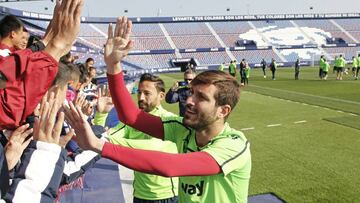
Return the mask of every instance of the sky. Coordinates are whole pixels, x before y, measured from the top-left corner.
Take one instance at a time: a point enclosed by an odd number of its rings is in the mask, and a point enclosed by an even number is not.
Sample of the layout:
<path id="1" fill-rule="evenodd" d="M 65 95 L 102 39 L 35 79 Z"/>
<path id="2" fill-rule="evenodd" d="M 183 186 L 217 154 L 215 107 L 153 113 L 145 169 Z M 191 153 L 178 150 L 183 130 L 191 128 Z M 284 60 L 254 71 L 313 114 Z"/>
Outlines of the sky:
<path id="1" fill-rule="evenodd" d="M 129 1 L 117 0 L 85 0 L 83 12 L 83 16 L 102 17 L 114 17 L 124 15 L 131 17 L 154 17 L 159 16 L 163 17 L 172 16 L 192 16 L 215 15 L 235 15 L 258 14 L 292 14 L 315 13 L 360 13 L 360 0 L 344 0 L 340 1 L 330 0 L 190 0 L 133 0 Z M 4 6 L 12 8 L 43 13 L 51 13 L 54 3 L 49 0 L 43 1 L 19 2 L 4 3 L 0 3 L 0 6 Z"/>

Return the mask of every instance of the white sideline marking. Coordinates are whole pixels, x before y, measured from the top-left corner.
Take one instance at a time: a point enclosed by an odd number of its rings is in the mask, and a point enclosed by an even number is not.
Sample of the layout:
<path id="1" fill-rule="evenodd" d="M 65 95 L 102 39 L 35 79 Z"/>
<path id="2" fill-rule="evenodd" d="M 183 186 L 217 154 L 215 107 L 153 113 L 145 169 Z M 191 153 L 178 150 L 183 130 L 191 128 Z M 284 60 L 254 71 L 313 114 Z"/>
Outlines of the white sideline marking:
<path id="1" fill-rule="evenodd" d="M 267 125 L 267 127 L 275 127 L 283 125 L 281 124 L 269 124 L 271 125 Z"/>
<path id="2" fill-rule="evenodd" d="M 133 202 L 133 191 L 134 191 L 132 182 L 134 179 L 133 171 L 132 170 L 120 165 L 118 165 L 118 168 L 121 185 L 123 192 L 124 198 L 126 203 L 130 203 Z"/>
<path id="3" fill-rule="evenodd" d="M 252 127 L 250 128 L 242 128 L 241 131 L 243 131 L 254 130 L 256 128 Z"/>
<path id="4" fill-rule="evenodd" d="M 295 124 L 306 123 L 308 121 L 304 120 L 301 120 L 303 121 L 297 121 L 293 123 Z"/>
<path id="5" fill-rule="evenodd" d="M 284 92 L 291 93 L 299 95 L 302 95 L 312 97 L 324 99 L 335 101 L 342 102 L 350 104 L 354 104 L 359 105 L 360 103 L 360 102 L 353 101 L 341 99 L 329 97 L 322 96 L 309 94 L 297 92 L 286 90 L 279 89 L 267 87 L 264 87 L 256 85 L 250 85 L 252 86 L 264 89 L 268 89 L 273 90 Z"/>
<path id="6" fill-rule="evenodd" d="M 337 112 L 341 113 L 345 113 L 342 111 L 337 111 Z"/>

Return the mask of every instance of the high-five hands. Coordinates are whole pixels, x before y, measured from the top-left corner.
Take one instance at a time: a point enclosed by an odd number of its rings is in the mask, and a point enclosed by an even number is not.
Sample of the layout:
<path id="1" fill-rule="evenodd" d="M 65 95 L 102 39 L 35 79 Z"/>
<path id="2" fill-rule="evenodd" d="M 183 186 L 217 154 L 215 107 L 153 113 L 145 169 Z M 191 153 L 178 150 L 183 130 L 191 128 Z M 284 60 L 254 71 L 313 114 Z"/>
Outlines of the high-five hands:
<path id="1" fill-rule="evenodd" d="M 74 139 L 79 145 L 82 149 L 86 150 L 90 150 L 94 151 L 98 153 L 101 153 L 104 142 L 105 141 L 101 140 L 95 136 L 90 125 L 87 121 L 87 117 L 83 114 L 81 109 L 79 106 L 75 106 L 70 101 L 69 106 L 63 106 L 63 107 L 65 114 L 66 120 L 69 124 L 75 131 L 75 134 Z"/>
<path id="2" fill-rule="evenodd" d="M 97 112 L 102 113 L 109 113 L 114 106 L 110 93 L 110 91 L 108 87 L 108 85 L 105 85 L 98 89 L 97 110 Z"/>
<path id="3" fill-rule="evenodd" d="M 65 143 L 60 143 L 60 136 L 62 128 L 64 121 L 64 113 L 62 112 L 58 113 L 59 107 L 60 109 L 60 104 L 56 100 L 58 92 L 54 93 L 50 93 L 49 95 L 45 95 L 42 100 L 40 110 L 40 117 L 35 120 L 33 138 L 36 140 L 44 142 L 56 144 L 61 146 Z M 67 138 L 73 137 L 74 131 L 70 131 L 66 136 L 66 140 L 71 140 Z M 57 116 L 57 121 L 56 119 Z"/>
<path id="4" fill-rule="evenodd" d="M 28 145 L 32 139 L 31 136 L 29 139 L 28 137 L 33 131 L 33 129 L 29 129 L 29 124 L 24 124 L 26 125 L 21 126 L 14 131 L 9 138 L 9 140 L 5 147 L 5 154 L 9 171 L 13 169 L 19 161 L 23 152 Z"/>
<path id="5" fill-rule="evenodd" d="M 49 25 L 46 32 L 44 39 L 46 45 L 45 51 L 58 61 L 61 57 L 70 51 L 72 46 L 75 41 L 78 34 L 80 30 L 81 16 L 81 12 L 84 4 L 84 0 L 61 0 L 63 1 L 58 1 L 55 7 L 52 21 Z"/>
<path id="6" fill-rule="evenodd" d="M 125 17 L 118 17 L 115 29 L 114 31 L 112 24 L 109 25 L 108 30 L 108 37 L 107 41 L 105 45 L 104 60 L 107 66 L 107 74 L 116 74 L 122 71 L 120 63 L 123 58 L 127 56 L 129 52 L 134 46 L 134 42 L 130 40 L 130 36 L 132 28 L 132 22 Z"/>

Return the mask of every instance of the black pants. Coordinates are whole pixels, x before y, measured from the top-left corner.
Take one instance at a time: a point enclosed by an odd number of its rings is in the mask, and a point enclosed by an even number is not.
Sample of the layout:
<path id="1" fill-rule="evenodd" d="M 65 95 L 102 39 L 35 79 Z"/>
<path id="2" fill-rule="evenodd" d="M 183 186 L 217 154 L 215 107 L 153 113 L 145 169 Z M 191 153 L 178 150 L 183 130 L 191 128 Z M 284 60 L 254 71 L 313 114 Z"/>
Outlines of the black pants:
<path id="1" fill-rule="evenodd" d="M 272 79 L 274 80 L 275 79 L 275 75 L 276 69 L 271 69 L 272 75 Z"/>
<path id="2" fill-rule="evenodd" d="M 169 199 L 155 200 L 147 200 L 141 199 L 134 197 L 133 199 L 133 203 L 177 203 L 178 201 L 178 197 L 176 196 L 177 197 L 167 198 Z"/>
<path id="3" fill-rule="evenodd" d="M 319 70 L 319 78 L 322 78 L 323 76 L 323 71 L 321 67 Z"/>
<path id="4" fill-rule="evenodd" d="M 295 80 L 298 80 L 299 78 L 299 74 L 300 72 L 299 71 L 295 71 Z"/>
<path id="5" fill-rule="evenodd" d="M 265 67 L 262 68 L 263 72 L 263 75 L 266 76 L 265 68 L 266 69 Z"/>
<path id="6" fill-rule="evenodd" d="M 245 84 L 246 77 L 245 72 L 244 70 L 240 70 L 241 83 Z"/>
<path id="7" fill-rule="evenodd" d="M 356 77 L 358 77 L 359 76 L 360 68 L 359 66 L 356 71 Z"/>

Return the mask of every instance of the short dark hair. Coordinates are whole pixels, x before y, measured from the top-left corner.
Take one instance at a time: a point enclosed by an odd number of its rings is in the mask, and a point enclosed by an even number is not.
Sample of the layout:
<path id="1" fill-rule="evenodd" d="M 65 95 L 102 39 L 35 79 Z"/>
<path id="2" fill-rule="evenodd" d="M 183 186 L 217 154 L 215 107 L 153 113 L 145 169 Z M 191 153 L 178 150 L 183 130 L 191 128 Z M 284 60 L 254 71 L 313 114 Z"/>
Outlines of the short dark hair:
<path id="1" fill-rule="evenodd" d="M 11 32 L 13 31 L 17 31 L 21 29 L 24 29 L 24 25 L 22 21 L 18 18 L 16 16 L 10 15 L 6 15 L 0 22 L 0 37 L 3 38 L 8 37 Z"/>
<path id="2" fill-rule="evenodd" d="M 84 83 L 87 82 L 88 76 L 88 70 L 84 64 L 80 63 L 76 65 L 79 71 L 80 71 L 79 80 L 80 83 Z"/>
<path id="3" fill-rule="evenodd" d="M 196 74 L 194 70 L 192 69 L 186 69 L 186 72 L 185 70 L 184 75 L 189 74 Z"/>
<path id="4" fill-rule="evenodd" d="M 86 63 L 90 62 L 91 61 L 95 62 L 95 60 L 94 59 L 90 57 L 91 58 L 87 58 L 85 62 Z"/>
<path id="5" fill-rule="evenodd" d="M 65 63 L 70 62 L 71 54 L 71 52 L 69 52 L 60 58 L 60 62 L 61 62 Z"/>
<path id="6" fill-rule="evenodd" d="M 141 75 L 139 83 L 141 83 L 145 81 L 154 82 L 155 84 L 155 86 L 158 92 L 165 92 L 165 85 L 163 80 L 157 76 L 149 73 L 145 73 Z"/>
<path id="7" fill-rule="evenodd" d="M 66 63 L 60 62 L 59 65 L 58 72 L 56 76 L 54 82 L 53 80 L 53 85 L 66 85 L 69 81 L 73 80 L 74 81 L 78 81 L 79 79 L 80 73 L 81 75 L 80 71 L 77 66 L 71 63 Z"/>
<path id="8" fill-rule="evenodd" d="M 196 76 L 191 82 L 191 86 L 204 85 L 214 85 L 217 89 L 217 90 L 214 96 L 216 103 L 217 106 L 228 105 L 230 105 L 233 110 L 238 102 L 240 95 L 240 86 L 238 82 L 234 77 L 229 74 L 222 71 L 216 70 L 211 70 L 209 71 L 205 71 Z"/>
<path id="9" fill-rule="evenodd" d="M 93 70 L 96 70 L 96 67 L 92 66 L 89 67 L 89 72 Z"/>

